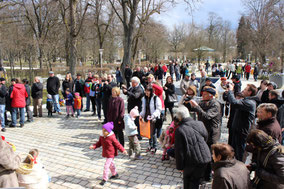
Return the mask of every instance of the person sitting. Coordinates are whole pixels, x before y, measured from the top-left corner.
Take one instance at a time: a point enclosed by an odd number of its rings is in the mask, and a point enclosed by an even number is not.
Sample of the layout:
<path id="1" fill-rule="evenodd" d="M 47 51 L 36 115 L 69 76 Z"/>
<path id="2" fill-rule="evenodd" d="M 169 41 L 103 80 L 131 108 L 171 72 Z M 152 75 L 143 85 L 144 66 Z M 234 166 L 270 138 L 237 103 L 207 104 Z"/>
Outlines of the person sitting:
<path id="1" fill-rule="evenodd" d="M 221 143 L 217 144 L 213 144 L 211 147 L 214 164 L 212 165 L 212 169 L 214 173 L 212 187 L 212 189 L 241 189 L 241 188 L 245 189 L 250 187 L 250 180 L 249 173 L 250 173 L 245 164 L 235 159 L 234 158 L 234 149 L 229 145 L 224 143 Z M 238 177 L 235 176 L 238 175 Z"/>
<path id="2" fill-rule="evenodd" d="M 270 136 L 261 130 L 256 129 L 251 131 L 247 138 L 247 142 L 246 149 L 249 152 L 253 153 L 252 162 L 248 167 L 251 171 L 255 171 L 255 175 L 253 181 L 253 188 L 262 189 L 284 189 L 284 158 L 283 147 Z"/>

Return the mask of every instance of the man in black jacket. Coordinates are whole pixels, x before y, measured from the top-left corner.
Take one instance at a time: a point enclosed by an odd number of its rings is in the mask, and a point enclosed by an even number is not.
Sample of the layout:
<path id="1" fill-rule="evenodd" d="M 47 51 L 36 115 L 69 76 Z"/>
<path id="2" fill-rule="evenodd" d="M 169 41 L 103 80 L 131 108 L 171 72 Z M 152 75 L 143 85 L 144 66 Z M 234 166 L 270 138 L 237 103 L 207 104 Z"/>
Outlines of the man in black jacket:
<path id="1" fill-rule="evenodd" d="M 247 86 L 242 92 L 243 99 L 236 99 L 233 93 L 233 87 L 230 83 L 228 90 L 228 99 L 229 103 L 235 107 L 235 113 L 231 128 L 232 128 L 232 147 L 234 148 L 235 152 L 235 156 L 237 160 L 242 161 L 243 161 L 243 156 L 245 149 L 246 140 L 249 133 L 249 130 L 255 118 L 256 106 L 256 102 L 254 98 L 255 94 L 256 96 L 257 88 L 252 84 L 248 84 Z"/>
<path id="2" fill-rule="evenodd" d="M 0 78 L 0 113 L 1 127 L 1 131 L 4 132 L 6 131 L 5 126 L 5 119 L 4 115 L 5 111 L 5 105 L 6 101 L 5 98 L 7 94 L 7 89 L 5 85 L 5 78 Z"/>
<path id="3" fill-rule="evenodd" d="M 28 122 L 33 122 L 33 117 L 32 112 L 30 107 L 31 101 L 31 89 L 29 85 L 29 81 L 27 79 L 23 79 L 22 81 L 25 86 L 27 94 L 28 94 L 28 97 L 26 99 L 26 107 L 27 119 Z"/>
<path id="4" fill-rule="evenodd" d="M 38 77 L 35 77 L 34 82 L 31 89 L 31 95 L 33 99 L 33 116 L 36 117 L 39 115 L 39 117 L 42 117 L 42 105 L 43 89 L 43 85 L 40 81 Z"/>
<path id="5" fill-rule="evenodd" d="M 101 84 L 103 84 L 102 90 L 103 94 L 102 103 L 104 116 L 105 118 L 103 123 L 106 123 L 107 121 L 107 116 L 109 100 L 111 98 L 112 94 L 112 88 L 116 87 L 117 85 L 116 83 L 112 81 L 112 79 L 111 75 L 107 75 L 107 81 L 105 81 Z"/>
<path id="6" fill-rule="evenodd" d="M 144 96 L 144 92 L 143 89 L 140 84 L 140 79 L 137 77 L 133 77 L 131 80 L 131 87 L 127 89 L 124 88 L 123 91 L 124 94 L 128 96 L 128 101 L 127 108 L 129 113 L 135 106 L 137 106 L 140 113 L 142 110 L 142 97 Z M 139 140 L 142 139 L 140 135 L 139 119 L 138 116 L 135 120 L 135 124 L 137 125 L 137 129 L 139 134 L 138 136 Z"/>
<path id="7" fill-rule="evenodd" d="M 206 142 L 208 135 L 206 129 L 204 125 L 201 121 L 196 121 L 191 118 L 188 111 L 186 107 L 182 106 L 178 108 L 175 118 L 175 124 L 179 125 L 175 132 L 175 148 L 176 168 L 183 172 L 183 177 L 184 189 L 198 189 L 200 184 L 203 180 L 208 163 L 211 161 L 211 153 L 208 146 Z"/>
<path id="8" fill-rule="evenodd" d="M 52 96 L 54 107 L 54 112 L 58 112 L 59 115 L 63 114 L 61 112 L 61 111 L 59 103 L 59 93 L 60 83 L 59 78 L 55 76 L 53 71 L 50 71 L 49 74 L 50 77 L 47 80 L 47 88 L 46 86 L 48 94 L 50 94 Z"/>
<path id="9" fill-rule="evenodd" d="M 127 88 L 131 87 L 130 86 L 130 81 L 132 77 L 132 72 L 131 67 L 130 69 L 128 65 L 127 64 L 125 68 L 124 75 L 126 80 Z"/>

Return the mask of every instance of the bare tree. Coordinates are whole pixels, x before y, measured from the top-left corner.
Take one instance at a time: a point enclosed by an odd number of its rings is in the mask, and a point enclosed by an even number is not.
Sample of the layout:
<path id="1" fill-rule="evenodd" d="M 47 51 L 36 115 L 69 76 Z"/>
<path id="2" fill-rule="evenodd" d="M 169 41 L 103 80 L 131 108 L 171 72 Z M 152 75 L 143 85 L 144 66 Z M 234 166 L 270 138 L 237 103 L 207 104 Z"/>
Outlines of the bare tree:
<path id="1" fill-rule="evenodd" d="M 177 57 L 177 53 L 181 51 L 181 50 L 184 46 L 184 42 L 186 35 L 185 25 L 184 24 L 180 24 L 180 25 L 177 26 L 177 25 L 174 26 L 173 31 L 169 32 L 169 44 L 170 42 L 172 52 L 176 53 L 175 54 L 176 59 Z"/>

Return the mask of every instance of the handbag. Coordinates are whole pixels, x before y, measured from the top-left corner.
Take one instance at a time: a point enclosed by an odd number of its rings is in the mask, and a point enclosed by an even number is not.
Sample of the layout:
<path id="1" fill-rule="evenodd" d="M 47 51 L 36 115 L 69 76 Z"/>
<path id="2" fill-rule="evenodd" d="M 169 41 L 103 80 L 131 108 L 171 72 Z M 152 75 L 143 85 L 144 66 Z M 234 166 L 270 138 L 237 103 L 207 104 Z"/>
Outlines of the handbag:
<path id="1" fill-rule="evenodd" d="M 176 94 L 170 94 L 172 95 L 168 95 L 168 101 L 169 103 L 173 103 L 178 102 L 178 99 Z"/>
<path id="2" fill-rule="evenodd" d="M 140 135 L 149 139 L 151 138 L 151 134 L 150 121 L 145 122 L 141 119 L 139 119 Z"/>

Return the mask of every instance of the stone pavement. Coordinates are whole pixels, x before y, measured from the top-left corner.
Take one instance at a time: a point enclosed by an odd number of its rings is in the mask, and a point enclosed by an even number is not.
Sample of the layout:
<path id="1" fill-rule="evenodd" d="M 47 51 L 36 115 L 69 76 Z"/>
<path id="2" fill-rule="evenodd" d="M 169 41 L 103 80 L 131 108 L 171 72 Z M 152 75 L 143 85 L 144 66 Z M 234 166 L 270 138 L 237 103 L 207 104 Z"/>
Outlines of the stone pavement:
<path id="1" fill-rule="evenodd" d="M 35 118 L 35 122 L 27 124 L 22 128 L 7 128 L 7 132 L 3 133 L 7 140 L 15 144 L 18 153 L 28 153 L 29 149 L 37 148 L 40 152 L 41 159 L 51 179 L 49 188 L 54 189 L 75 188 L 73 189 L 88 188 L 103 188 L 98 184 L 102 179 L 103 170 L 105 159 L 101 156 L 102 148 L 95 150 L 89 150 L 89 145 L 97 141 L 101 132 L 101 125 L 96 117 L 91 116 L 91 112 L 82 113 L 82 117 L 78 119 L 74 118 L 65 119 L 65 115 L 56 115 L 52 118 L 47 118 L 46 111 L 43 118 Z M 160 147 L 155 155 L 147 154 L 145 152 L 148 145 L 148 140 L 144 139 L 141 142 L 143 160 L 134 161 L 125 156 L 120 153 L 115 159 L 115 162 L 120 178 L 116 180 L 110 180 L 105 184 L 104 188 L 168 188 L 182 188 L 182 174 L 175 169 L 175 160 L 161 162 L 162 150 Z M 223 119 L 222 133 L 220 141 L 226 142 L 228 136 L 226 126 L 227 118 Z M 128 149 L 128 140 L 126 139 L 125 147 Z M 170 122 L 166 122 L 163 127 L 167 127 Z"/>

